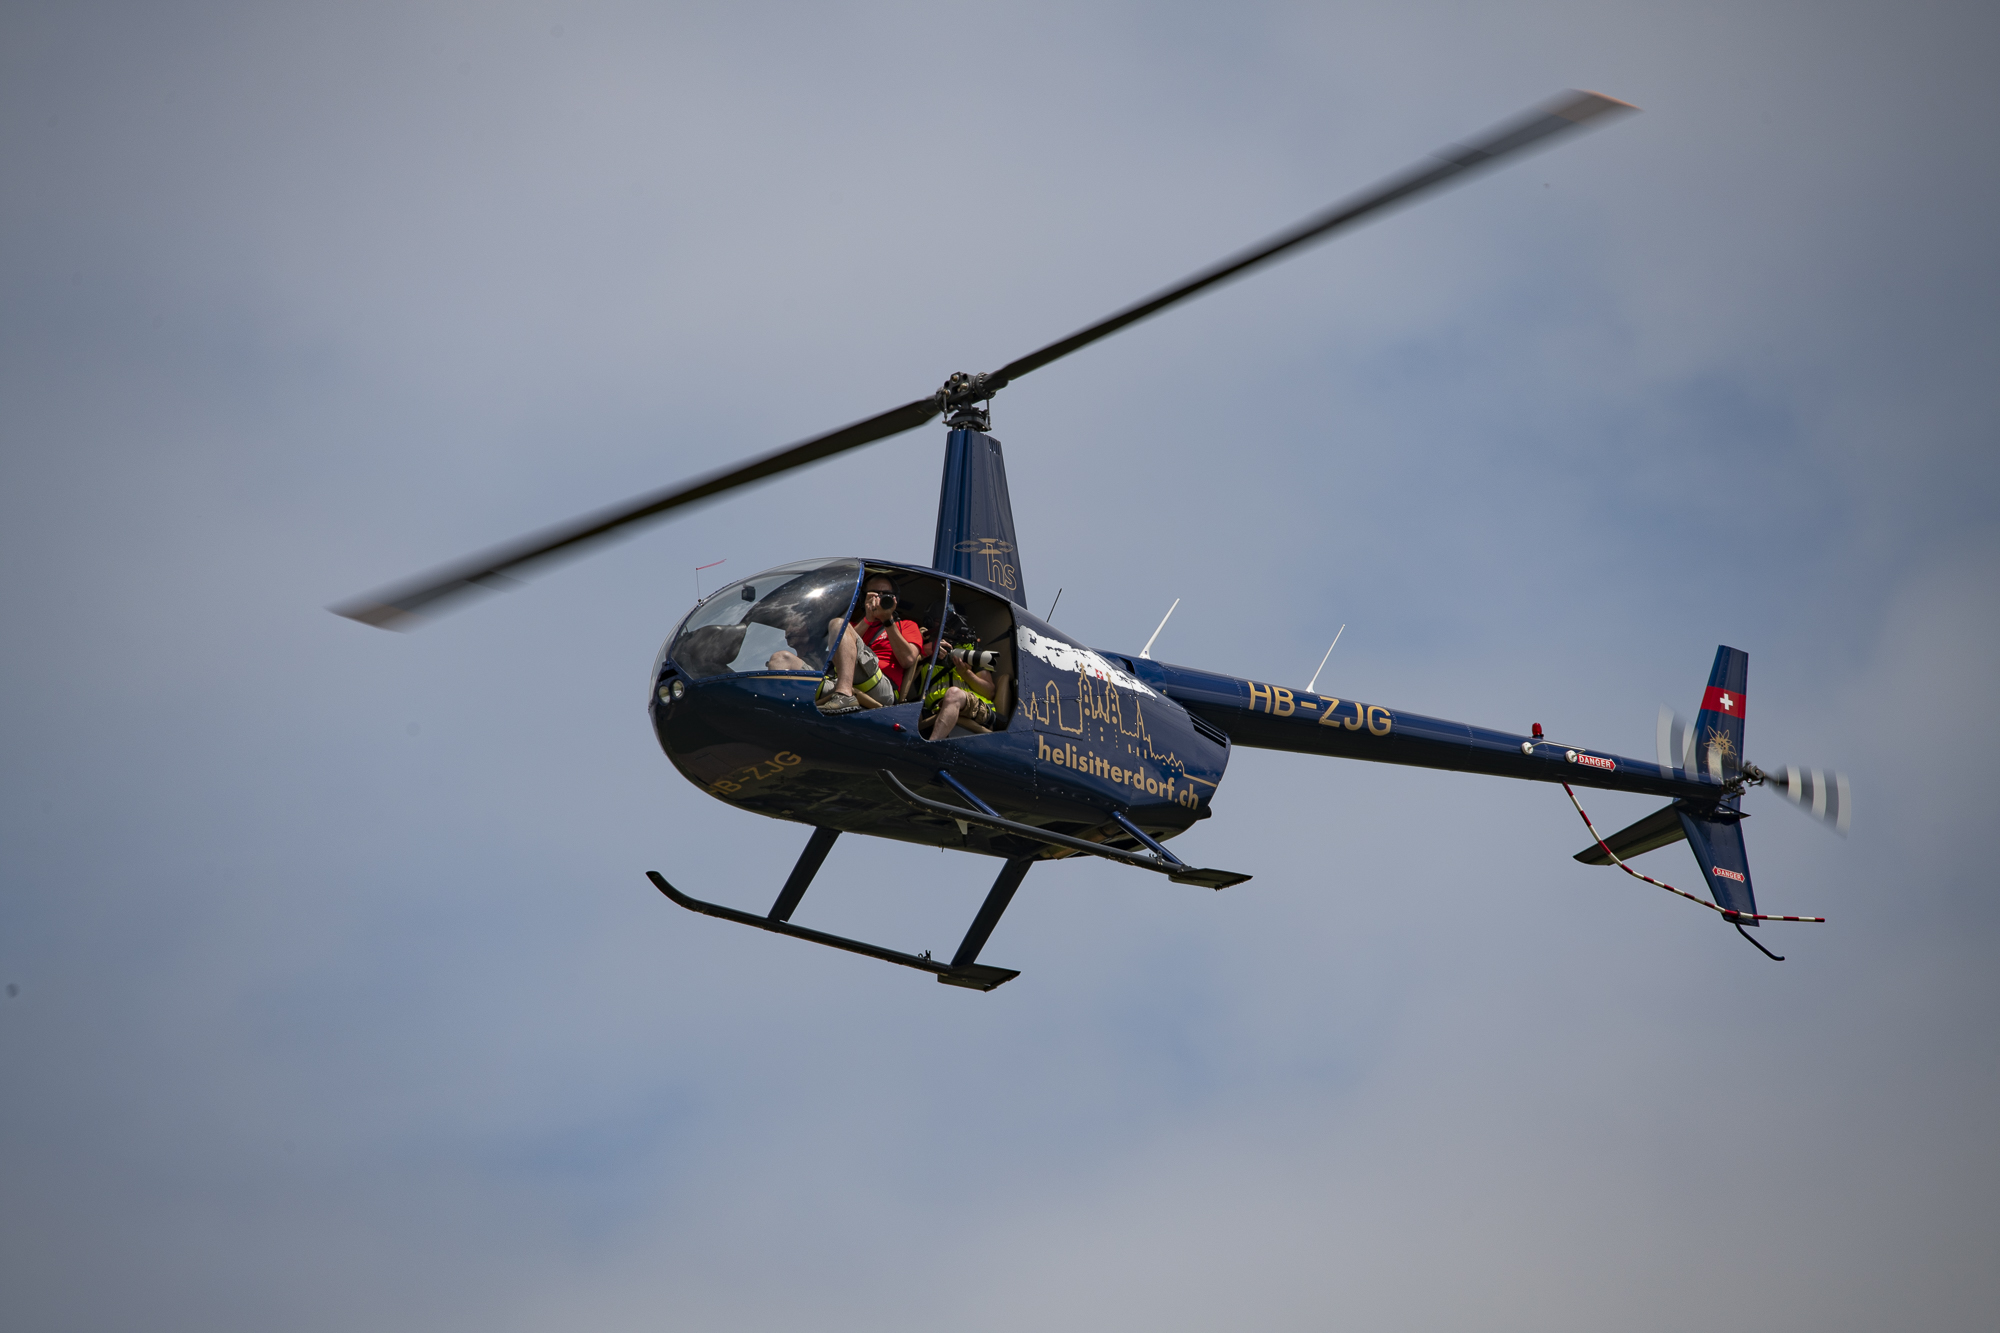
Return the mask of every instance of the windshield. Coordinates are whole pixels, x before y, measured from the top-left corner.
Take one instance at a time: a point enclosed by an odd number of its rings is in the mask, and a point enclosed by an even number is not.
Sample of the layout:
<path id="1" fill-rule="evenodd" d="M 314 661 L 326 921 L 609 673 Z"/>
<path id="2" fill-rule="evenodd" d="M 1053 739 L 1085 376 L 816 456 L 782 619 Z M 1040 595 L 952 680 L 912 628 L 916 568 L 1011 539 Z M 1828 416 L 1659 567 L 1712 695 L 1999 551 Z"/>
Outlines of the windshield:
<path id="1" fill-rule="evenodd" d="M 861 570 L 859 560 L 805 561 L 779 567 L 724 588 L 704 600 L 687 616 L 671 641 L 670 654 L 691 677 L 698 678 L 736 672 L 794 671 L 821 674 L 826 667 L 830 622 L 848 615 Z"/>

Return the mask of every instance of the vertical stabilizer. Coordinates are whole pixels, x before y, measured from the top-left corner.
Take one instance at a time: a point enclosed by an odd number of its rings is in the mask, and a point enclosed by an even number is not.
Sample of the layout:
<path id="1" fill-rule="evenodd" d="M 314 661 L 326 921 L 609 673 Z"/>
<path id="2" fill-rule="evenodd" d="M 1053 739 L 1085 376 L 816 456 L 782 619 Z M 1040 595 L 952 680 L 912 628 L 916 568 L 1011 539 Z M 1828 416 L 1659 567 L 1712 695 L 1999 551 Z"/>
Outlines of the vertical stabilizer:
<path id="1" fill-rule="evenodd" d="M 932 567 L 988 589 L 1011 602 L 1025 606 L 1014 525 L 1000 441 L 979 431 L 959 428 L 948 433 Z"/>
<path id="2" fill-rule="evenodd" d="M 1745 695 L 1747 683 L 1747 652 L 1720 645 L 1696 720 L 1694 754 L 1695 766 L 1700 775 L 1716 782 L 1730 782 L 1740 775 L 1745 724 Z"/>
<path id="3" fill-rule="evenodd" d="M 1741 777 L 1745 721 L 1748 653 L 1725 645 L 1719 646 L 1691 736 L 1692 770 L 1703 778 L 1721 784 L 1733 783 Z M 1740 794 L 1726 796 L 1707 811 L 1696 811 L 1683 801 L 1680 818 L 1715 903 L 1727 911 L 1755 914 L 1756 908 L 1741 825 Z"/>

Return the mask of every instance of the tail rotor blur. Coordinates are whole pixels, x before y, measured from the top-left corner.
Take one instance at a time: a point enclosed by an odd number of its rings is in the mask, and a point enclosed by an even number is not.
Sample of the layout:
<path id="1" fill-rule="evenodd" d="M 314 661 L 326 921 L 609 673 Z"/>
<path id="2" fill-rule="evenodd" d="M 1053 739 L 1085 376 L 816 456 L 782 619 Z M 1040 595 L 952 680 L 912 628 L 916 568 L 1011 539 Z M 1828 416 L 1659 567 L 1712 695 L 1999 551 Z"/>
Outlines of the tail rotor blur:
<path id="1" fill-rule="evenodd" d="M 1852 799 L 1849 781 L 1845 774 L 1830 770 L 1804 769 L 1794 766 L 1764 770 L 1746 764 L 1744 775 L 1775 790 L 1796 806 L 1844 837 L 1848 833 L 1851 817 Z"/>
<path id="2" fill-rule="evenodd" d="M 1749 784 L 1769 787 L 1800 809 L 1844 837 L 1849 831 L 1853 801 L 1848 777 L 1839 771 L 1791 766 L 1764 768 L 1746 762 L 1740 769 L 1740 778 Z M 1725 782 L 1739 774 L 1728 772 L 1722 755 L 1706 756 L 1697 754 L 1697 728 L 1671 708 L 1661 705 L 1656 726 L 1656 751 L 1660 767 L 1686 776 L 1710 776 Z"/>

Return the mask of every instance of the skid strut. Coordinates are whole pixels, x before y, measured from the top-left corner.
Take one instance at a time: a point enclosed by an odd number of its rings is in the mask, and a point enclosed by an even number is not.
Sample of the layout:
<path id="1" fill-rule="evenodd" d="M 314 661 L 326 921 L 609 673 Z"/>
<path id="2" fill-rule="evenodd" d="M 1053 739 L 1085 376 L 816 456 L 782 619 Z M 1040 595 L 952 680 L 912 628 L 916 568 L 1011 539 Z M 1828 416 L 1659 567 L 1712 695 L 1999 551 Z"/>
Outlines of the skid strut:
<path id="1" fill-rule="evenodd" d="M 680 892 L 655 870 L 646 875 L 669 900 L 692 911 L 931 973 L 942 983 L 987 992 L 1019 975 L 1018 971 L 977 963 L 977 958 L 1033 862 L 1029 859 L 1007 860 L 950 963 L 937 961 L 928 954 L 912 954 L 792 924 L 789 920 L 840 833 L 837 829 L 817 827 L 769 913 L 764 916 L 700 900 Z"/>
<path id="2" fill-rule="evenodd" d="M 1172 882 L 1198 885 L 1218 890 L 1248 881 L 1250 874 L 1187 866 L 1119 812 L 1113 812 L 1113 820 L 1155 854 L 1142 855 L 1001 817 L 942 769 L 937 775 L 943 782 L 978 806 L 971 810 L 927 798 L 912 791 L 890 771 L 877 770 L 887 786 L 900 799 L 915 808 L 942 815 L 960 823 L 978 825 L 1056 847 L 1104 858 L 1121 864 L 1165 874 Z"/>

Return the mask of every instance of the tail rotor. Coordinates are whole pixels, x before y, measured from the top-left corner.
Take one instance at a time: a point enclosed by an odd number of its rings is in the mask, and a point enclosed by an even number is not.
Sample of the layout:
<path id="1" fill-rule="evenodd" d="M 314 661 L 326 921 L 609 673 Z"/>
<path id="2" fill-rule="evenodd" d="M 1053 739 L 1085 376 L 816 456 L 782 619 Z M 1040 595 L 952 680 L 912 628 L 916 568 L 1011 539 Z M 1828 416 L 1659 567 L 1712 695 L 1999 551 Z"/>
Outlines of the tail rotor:
<path id="1" fill-rule="evenodd" d="M 1764 770 L 1752 765 L 1745 765 L 1745 776 L 1777 791 L 1796 806 L 1844 837 L 1849 831 L 1852 801 L 1849 781 L 1845 774 L 1835 771 L 1788 766 L 1781 769 Z"/>
<path id="2" fill-rule="evenodd" d="M 1764 785 L 1843 837 L 1848 834 L 1853 801 L 1848 777 L 1839 771 L 1791 766 L 1764 768 L 1746 762 L 1735 772 L 1722 754 L 1698 755 L 1697 750 L 1697 728 L 1668 706 L 1660 706 L 1656 729 L 1657 758 L 1662 768 L 1697 777 L 1705 772 L 1723 782 L 1739 777 L 1750 785 Z"/>

